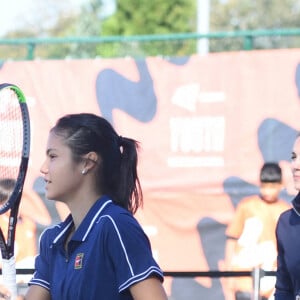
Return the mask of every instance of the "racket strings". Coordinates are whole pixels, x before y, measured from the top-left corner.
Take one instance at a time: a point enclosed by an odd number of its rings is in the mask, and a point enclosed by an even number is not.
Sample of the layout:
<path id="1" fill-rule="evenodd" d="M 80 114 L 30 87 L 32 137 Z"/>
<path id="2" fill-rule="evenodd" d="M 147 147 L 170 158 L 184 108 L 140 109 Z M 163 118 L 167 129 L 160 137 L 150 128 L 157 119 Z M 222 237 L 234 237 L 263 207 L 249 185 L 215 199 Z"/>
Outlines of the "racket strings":
<path id="1" fill-rule="evenodd" d="M 1 197 L 1 185 L 5 187 L 7 193 L 12 193 L 18 176 L 22 153 L 23 139 L 23 135 L 22 114 L 17 95 L 13 90 L 7 88 L 0 91 L 0 165 L 0 203 L 5 200 L 3 195 Z M 9 199 L 10 194 L 6 195 Z"/>

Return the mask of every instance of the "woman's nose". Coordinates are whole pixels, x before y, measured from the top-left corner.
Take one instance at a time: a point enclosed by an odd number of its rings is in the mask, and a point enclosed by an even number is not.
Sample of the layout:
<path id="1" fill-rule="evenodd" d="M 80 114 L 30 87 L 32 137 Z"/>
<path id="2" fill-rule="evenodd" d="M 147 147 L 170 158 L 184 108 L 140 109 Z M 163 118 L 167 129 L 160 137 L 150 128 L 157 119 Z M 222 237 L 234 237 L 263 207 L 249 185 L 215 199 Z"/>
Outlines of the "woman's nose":
<path id="1" fill-rule="evenodd" d="M 48 170 L 47 164 L 46 159 L 41 166 L 40 168 L 40 172 L 43 174 L 45 174 L 49 171 Z"/>

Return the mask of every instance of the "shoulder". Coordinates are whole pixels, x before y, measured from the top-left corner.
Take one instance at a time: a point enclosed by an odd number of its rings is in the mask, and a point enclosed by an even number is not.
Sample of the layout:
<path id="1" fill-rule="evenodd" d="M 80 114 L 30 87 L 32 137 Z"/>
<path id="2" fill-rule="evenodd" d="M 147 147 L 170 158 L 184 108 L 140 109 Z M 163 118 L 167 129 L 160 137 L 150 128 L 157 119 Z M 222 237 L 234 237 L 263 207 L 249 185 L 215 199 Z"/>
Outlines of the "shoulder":
<path id="1" fill-rule="evenodd" d="M 104 249 L 108 249 L 109 256 L 113 256 L 118 257 L 120 249 L 122 251 L 133 253 L 132 252 L 136 253 L 139 248 L 139 253 L 145 253 L 151 249 L 150 241 L 148 237 L 139 223 L 131 213 L 125 209 L 118 207 L 113 207 L 115 208 L 106 209 L 102 216 L 101 215 L 96 223 L 95 229 L 92 234 L 94 234 L 94 240 L 97 239 L 99 243 L 101 243 Z"/>
<path id="2" fill-rule="evenodd" d="M 238 205 L 241 206 L 247 206 L 256 205 L 256 204 L 261 202 L 261 197 L 260 199 L 259 195 L 253 195 L 246 197 L 242 199 Z"/>
<path id="3" fill-rule="evenodd" d="M 128 226 L 131 224 L 136 226 L 140 226 L 138 222 L 131 212 L 113 203 L 111 203 L 100 217 L 98 222 L 104 223 L 108 223 L 117 225 L 122 226 Z"/>
<path id="4" fill-rule="evenodd" d="M 101 228 L 101 232 L 110 236 L 112 232 L 117 233 L 118 236 L 126 237 L 130 239 L 140 237 L 141 239 L 145 239 L 146 235 L 140 224 L 137 220 L 132 214 L 132 213 L 125 209 L 115 204 L 111 204 L 99 218 L 97 223 Z"/>
<path id="5" fill-rule="evenodd" d="M 297 215 L 293 208 L 289 208 L 281 213 L 278 220 L 277 227 L 281 227 L 286 225 L 283 224 L 291 224 L 291 223 L 293 219 L 297 220 L 298 218 L 300 221 L 300 216 Z"/>
<path id="6" fill-rule="evenodd" d="M 105 209 L 101 215 L 100 218 L 110 216 L 115 219 L 118 220 L 123 221 L 135 219 L 132 213 L 126 209 L 112 202 L 105 208 Z"/>

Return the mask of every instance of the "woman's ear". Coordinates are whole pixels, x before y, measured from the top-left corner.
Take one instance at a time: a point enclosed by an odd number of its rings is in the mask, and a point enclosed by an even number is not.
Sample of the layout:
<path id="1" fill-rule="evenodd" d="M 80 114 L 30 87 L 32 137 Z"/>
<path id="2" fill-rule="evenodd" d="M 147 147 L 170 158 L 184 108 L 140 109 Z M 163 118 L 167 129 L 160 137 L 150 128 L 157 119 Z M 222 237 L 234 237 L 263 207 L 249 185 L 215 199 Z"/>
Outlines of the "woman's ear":
<path id="1" fill-rule="evenodd" d="M 81 172 L 82 174 L 86 174 L 87 173 L 91 170 L 98 164 L 101 162 L 100 158 L 96 152 L 90 152 L 84 156 L 84 161 L 83 168 Z"/>

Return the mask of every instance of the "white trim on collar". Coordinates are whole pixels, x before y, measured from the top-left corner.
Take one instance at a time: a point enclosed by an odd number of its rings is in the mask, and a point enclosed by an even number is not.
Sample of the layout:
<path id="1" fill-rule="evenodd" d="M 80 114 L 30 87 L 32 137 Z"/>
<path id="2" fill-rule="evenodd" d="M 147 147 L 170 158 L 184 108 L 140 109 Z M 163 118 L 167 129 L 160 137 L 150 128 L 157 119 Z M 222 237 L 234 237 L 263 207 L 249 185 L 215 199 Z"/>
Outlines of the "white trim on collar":
<path id="1" fill-rule="evenodd" d="M 94 224 L 99 215 L 106 206 L 107 205 L 113 201 L 111 200 L 109 200 L 105 202 L 98 211 L 93 218 L 85 234 L 82 239 L 82 241 L 86 241 L 85 240 Z"/>
<path id="2" fill-rule="evenodd" d="M 66 226 L 55 239 L 54 238 L 53 244 L 57 244 L 56 243 L 61 237 L 62 236 L 63 236 L 66 231 L 72 226 L 73 222 L 72 219 Z"/>
<path id="3" fill-rule="evenodd" d="M 94 216 L 87 230 L 82 239 L 82 241 L 86 241 L 85 240 L 99 215 L 106 206 L 107 205 L 112 202 L 112 200 L 108 200 L 103 204 Z M 56 237 L 53 241 L 52 244 L 56 244 L 56 243 L 66 232 L 73 224 L 73 220 L 71 220 L 66 226 Z"/>

